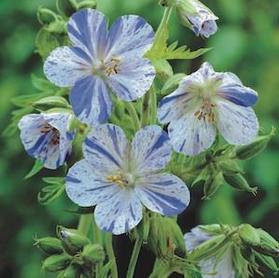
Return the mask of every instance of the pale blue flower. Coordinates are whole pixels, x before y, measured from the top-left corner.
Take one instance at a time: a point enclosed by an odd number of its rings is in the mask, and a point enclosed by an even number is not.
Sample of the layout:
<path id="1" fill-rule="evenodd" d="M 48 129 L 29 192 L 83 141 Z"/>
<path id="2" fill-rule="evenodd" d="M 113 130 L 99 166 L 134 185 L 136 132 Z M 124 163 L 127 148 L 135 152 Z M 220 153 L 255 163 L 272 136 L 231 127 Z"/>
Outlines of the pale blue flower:
<path id="1" fill-rule="evenodd" d="M 43 163 L 45 168 L 51 169 L 55 169 L 64 164 L 67 157 L 70 154 L 72 146 L 72 141 L 74 137 L 74 133 L 68 131 L 69 124 L 72 117 L 69 113 L 64 112 L 62 113 L 53 113 L 29 114 L 24 116 L 20 121 L 18 125 L 20 132 L 20 137 L 25 149 L 29 155 L 39 160 Z"/>
<path id="2" fill-rule="evenodd" d="M 68 35 L 74 47 L 65 46 L 56 48 L 45 61 L 44 68 L 45 74 L 49 80 L 59 87 L 72 87 L 70 94 L 70 100 L 75 114 L 81 121 L 90 125 L 107 122 L 112 110 L 112 103 L 110 93 L 110 89 L 121 99 L 125 101 L 132 101 L 143 96 L 150 87 L 155 77 L 155 70 L 150 61 L 143 57 L 145 53 L 152 45 L 154 37 L 154 33 L 152 27 L 142 18 L 138 16 L 132 15 L 123 16 L 116 20 L 109 30 L 104 16 L 101 12 L 91 9 L 85 9 L 75 13 L 70 19 L 68 26 Z"/>
<path id="3" fill-rule="evenodd" d="M 205 62 L 198 71 L 185 77 L 181 82 L 177 90 L 162 99 L 159 105 L 158 115 L 159 121 L 163 124 L 170 123 L 168 129 L 171 142 L 176 151 L 189 155 L 195 155 L 209 148 L 214 143 L 217 129 L 228 143 L 235 145 L 240 145 L 247 144 L 254 140 L 258 133 L 259 126 L 256 115 L 250 106 L 254 105 L 257 100 L 257 93 L 250 88 L 244 86 L 238 78 L 233 73 L 218 73 L 214 71 L 211 65 Z"/>
<path id="4" fill-rule="evenodd" d="M 171 174 L 160 172 L 170 160 L 172 151 L 169 142 L 168 135 L 158 126 L 148 126 L 138 131 L 130 144 L 126 138 L 125 134 L 121 128 L 111 124 L 105 124 L 96 127 L 88 136 L 83 146 L 84 159 L 78 162 L 70 169 L 66 179 L 66 191 L 70 199 L 77 204 L 82 207 L 96 206 L 94 213 L 97 225 L 103 230 L 115 234 L 121 234 L 127 232 L 136 226 L 142 220 L 142 211 L 144 206 L 153 211 L 163 215 L 172 216 L 181 213 L 188 205 L 190 199 L 188 187 L 177 177 Z"/>
<path id="5" fill-rule="evenodd" d="M 232 250 L 231 246 L 225 249 L 223 254 L 218 258 L 214 255 L 211 259 L 201 260 L 199 263 L 203 278 L 235 278 L 235 271 L 233 265 Z M 184 236 L 187 252 L 191 252 L 201 244 L 212 238 L 212 236 L 204 231 L 198 226 L 191 230 L 191 232 L 185 234 Z"/>

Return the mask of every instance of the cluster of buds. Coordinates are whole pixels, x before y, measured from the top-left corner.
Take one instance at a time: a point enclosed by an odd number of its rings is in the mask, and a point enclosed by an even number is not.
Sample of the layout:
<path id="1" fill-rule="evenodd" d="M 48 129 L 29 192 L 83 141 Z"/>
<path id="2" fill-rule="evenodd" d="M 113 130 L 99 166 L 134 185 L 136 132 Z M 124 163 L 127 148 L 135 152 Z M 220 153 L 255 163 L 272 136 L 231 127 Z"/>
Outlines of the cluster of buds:
<path id="1" fill-rule="evenodd" d="M 89 239 L 75 229 L 69 229 L 59 226 L 57 228 L 57 237 L 48 237 L 36 239 L 34 244 L 44 251 L 49 256 L 44 261 L 42 265 L 42 270 L 50 272 L 56 272 L 60 278 L 77 278 L 83 275 L 83 277 L 93 277 L 96 265 L 103 262 L 105 258 L 105 253 L 102 246 L 98 244 L 92 244 Z"/>

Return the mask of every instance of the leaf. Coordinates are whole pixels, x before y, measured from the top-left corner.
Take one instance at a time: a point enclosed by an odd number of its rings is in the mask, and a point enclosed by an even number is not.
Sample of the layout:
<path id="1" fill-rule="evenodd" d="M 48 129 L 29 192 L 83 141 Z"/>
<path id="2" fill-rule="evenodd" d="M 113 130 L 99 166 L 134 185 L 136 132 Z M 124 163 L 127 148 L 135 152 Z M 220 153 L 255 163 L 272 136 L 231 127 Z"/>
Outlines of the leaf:
<path id="1" fill-rule="evenodd" d="M 31 77 L 32 85 L 37 89 L 40 91 L 54 91 L 58 88 L 56 86 L 46 79 L 41 77 L 39 77 L 34 74 L 32 74 Z"/>
<path id="2" fill-rule="evenodd" d="M 64 192 L 65 188 L 65 181 L 64 177 L 47 177 L 42 180 L 50 185 L 48 185 L 42 188 L 38 195 L 38 200 L 41 205 L 47 205 L 54 201 L 56 199 Z"/>
<path id="3" fill-rule="evenodd" d="M 37 159 L 34 164 L 32 168 L 28 174 L 24 177 L 25 180 L 30 178 L 37 174 L 39 171 L 43 169 L 44 165 L 41 161 Z"/>

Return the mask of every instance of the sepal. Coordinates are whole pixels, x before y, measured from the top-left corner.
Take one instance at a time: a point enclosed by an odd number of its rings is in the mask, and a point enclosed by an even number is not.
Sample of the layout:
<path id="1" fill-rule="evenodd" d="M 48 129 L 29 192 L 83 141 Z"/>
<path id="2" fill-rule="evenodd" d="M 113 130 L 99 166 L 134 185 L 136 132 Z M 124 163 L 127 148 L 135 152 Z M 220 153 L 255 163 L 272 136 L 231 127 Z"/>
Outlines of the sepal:
<path id="1" fill-rule="evenodd" d="M 54 254 L 60 254 L 64 252 L 61 241 L 58 239 L 54 237 L 45 237 L 43 238 L 35 239 L 35 241 L 34 245 L 41 249 L 46 253 L 51 255 Z"/>
<path id="2" fill-rule="evenodd" d="M 71 257 L 68 255 L 64 253 L 63 254 L 55 255 L 53 255 L 45 259 L 42 265 L 42 269 L 45 271 L 52 272 L 56 272 L 64 270 L 69 266 L 71 261 Z"/>

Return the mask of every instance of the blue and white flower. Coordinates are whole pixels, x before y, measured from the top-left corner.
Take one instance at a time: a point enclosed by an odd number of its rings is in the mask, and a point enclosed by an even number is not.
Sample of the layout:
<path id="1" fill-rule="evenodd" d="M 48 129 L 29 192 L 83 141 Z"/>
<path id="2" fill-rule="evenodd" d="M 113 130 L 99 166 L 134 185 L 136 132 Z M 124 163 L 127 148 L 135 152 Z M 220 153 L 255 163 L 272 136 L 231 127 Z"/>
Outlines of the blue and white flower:
<path id="1" fill-rule="evenodd" d="M 39 160 L 43 163 L 45 168 L 51 169 L 55 169 L 64 164 L 67 157 L 70 154 L 72 146 L 72 141 L 74 137 L 74 133 L 67 130 L 72 117 L 71 113 L 62 112 L 64 113 L 53 113 L 29 114 L 24 116 L 20 121 L 18 125 L 20 132 L 20 137 L 25 149 L 29 155 Z"/>
<path id="2" fill-rule="evenodd" d="M 250 106 L 254 105 L 257 100 L 257 93 L 250 88 L 244 86 L 238 78 L 238 77 L 231 73 L 218 73 L 214 71 L 211 65 L 204 63 L 200 69 L 182 80 L 177 90 L 162 99 L 159 105 L 158 115 L 159 121 L 163 124 L 170 123 L 168 129 L 171 142 L 176 151 L 189 155 L 195 155 L 209 148 L 215 140 L 217 129 L 221 133 L 225 140 L 231 144 L 236 145 L 240 145 L 247 144 L 254 140 L 258 133 L 259 126 L 256 115 Z"/>
<path id="3" fill-rule="evenodd" d="M 198 36 L 202 36 L 206 38 L 210 37 L 212 35 L 216 32 L 218 28 L 216 22 L 218 18 L 209 8 L 197 0 L 176 0 L 177 12 L 183 24 L 188 27 Z"/>
<path id="4" fill-rule="evenodd" d="M 44 68 L 45 75 L 51 82 L 60 87 L 72 87 L 70 94 L 70 100 L 75 114 L 81 121 L 90 125 L 102 123 L 107 121 L 112 111 L 112 102 L 110 94 L 110 90 L 114 91 L 119 98 L 125 101 L 132 101 L 143 96 L 151 86 L 155 76 L 155 70 L 150 61 L 143 57 L 145 53 L 152 45 L 154 38 L 154 33 L 152 28 L 143 18 L 133 15 L 121 16 L 108 31 L 106 20 L 103 14 L 97 10 L 89 9 L 85 9 L 75 13 L 70 19 L 68 25 L 68 34 L 73 46 L 71 47 L 66 46 L 56 48 L 45 61 Z"/>
<path id="5" fill-rule="evenodd" d="M 127 232 L 136 226 L 142 219 L 143 205 L 152 211 L 169 216 L 176 215 L 182 212 L 188 205 L 190 199 L 188 187 L 177 177 L 171 174 L 158 172 L 170 161 L 172 151 L 167 134 L 158 126 L 148 126 L 138 131 L 131 143 L 127 140 L 123 131 L 120 127 L 110 124 L 104 124 L 96 127 L 88 136 L 83 146 L 84 159 L 78 162 L 70 169 L 66 179 L 66 191 L 70 199 L 75 203 L 82 207 L 96 206 L 94 214 L 97 225 L 103 230 L 115 234 L 121 234 Z"/>
<path id="6" fill-rule="evenodd" d="M 199 261 L 199 265 L 202 273 L 202 278 L 235 278 L 235 271 L 233 265 L 232 248 L 228 247 L 222 254 L 220 258 L 213 257 L 209 259 Z M 184 236 L 187 252 L 191 252 L 201 244 L 212 238 L 212 236 L 208 233 L 203 230 L 198 226 L 191 230 L 191 232 L 185 234 Z"/>

